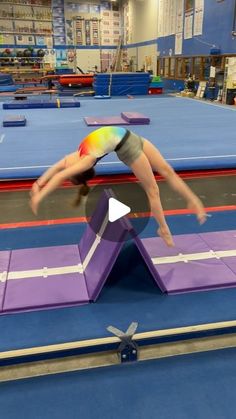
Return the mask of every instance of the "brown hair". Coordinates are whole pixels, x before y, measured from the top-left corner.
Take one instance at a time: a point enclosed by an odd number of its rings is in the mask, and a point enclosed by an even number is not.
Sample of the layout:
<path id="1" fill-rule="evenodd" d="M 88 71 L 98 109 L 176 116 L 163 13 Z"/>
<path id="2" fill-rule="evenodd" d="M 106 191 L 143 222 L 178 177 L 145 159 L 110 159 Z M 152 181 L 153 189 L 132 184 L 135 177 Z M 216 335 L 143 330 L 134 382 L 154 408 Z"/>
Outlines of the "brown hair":
<path id="1" fill-rule="evenodd" d="M 70 178 L 70 181 L 75 185 L 79 185 L 77 197 L 73 203 L 73 206 L 77 206 L 80 204 L 82 196 L 87 196 L 89 192 L 90 189 L 87 183 L 87 182 L 95 176 L 95 170 L 92 168 L 89 169 L 82 173 L 74 176 Z"/>

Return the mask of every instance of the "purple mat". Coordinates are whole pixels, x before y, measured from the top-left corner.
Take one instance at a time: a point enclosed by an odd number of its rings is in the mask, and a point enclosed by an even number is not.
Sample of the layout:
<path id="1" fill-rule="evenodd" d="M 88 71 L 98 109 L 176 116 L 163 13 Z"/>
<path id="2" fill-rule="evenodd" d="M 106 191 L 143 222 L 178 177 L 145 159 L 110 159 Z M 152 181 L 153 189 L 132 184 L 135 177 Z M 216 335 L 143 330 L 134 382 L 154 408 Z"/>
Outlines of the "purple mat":
<path id="1" fill-rule="evenodd" d="M 111 190 L 105 190 L 98 203 L 97 208 L 91 219 L 91 223 L 87 228 L 81 240 L 80 245 L 62 246 L 17 250 L 10 252 L 0 252 L 0 300 L 2 313 L 15 312 L 84 304 L 96 300 L 115 262 L 123 245 L 123 240 L 129 229 L 125 219 L 120 219 L 113 223 L 108 222 L 108 199 L 115 196 Z M 103 236 L 111 237 L 113 241 L 104 240 Z M 7 275 L 2 274 L 8 271 Z"/>
<path id="2" fill-rule="evenodd" d="M 95 301 L 98 297 L 115 262 L 118 256 L 128 229 L 124 221 L 120 219 L 113 223 L 103 221 L 107 219 L 108 209 L 108 204 L 109 198 L 114 197 L 112 190 L 105 190 L 97 205 L 96 211 L 93 215 L 79 246 L 82 263 L 86 266 L 84 272 L 86 280 L 89 298 L 90 300 Z M 113 241 L 102 239 L 99 244 L 99 237 L 103 236 L 112 238 Z M 91 258 L 87 259 L 90 251 Z M 91 249 L 95 249 L 91 256 Z M 98 237 L 96 238 L 95 230 L 97 233 Z"/>
<path id="3" fill-rule="evenodd" d="M 144 115 L 140 113 L 136 112 L 122 112 L 121 115 L 122 118 L 130 124 L 148 124 L 150 123 L 150 119 Z"/>
<path id="4" fill-rule="evenodd" d="M 3 308 L 4 300 L 5 296 L 6 286 L 7 274 L 9 266 L 11 254 L 11 251 L 4 251 L 0 252 L 0 312 L 2 312 Z"/>
<path id="5" fill-rule="evenodd" d="M 96 116 L 94 117 L 84 117 L 84 119 L 87 125 L 90 126 L 104 126 L 123 125 L 129 125 L 129 122 L 125 121 L 121 116 L 116 116 L 102 117 Z"/>
<path id="6" fill-rule="evenodd" d="M 63 246 L 18 250 L 12 251 L 4 303 L 3 308 L 3 312 L 15 311 L 75 304 L 88 302 L 88 295 L 84 275 L 78 272 L 76 272 L 76 266 L 78 271 L 78 265 L 81 262 L 78 247 L 79 246 L 74 245 L 70 246 Z M 52 268 L 61 268 L 58 272 L 49 270 Z"/>
<path id="7" fill-rule="evenodd" d="M 163 292 L 172 293 L 179 293 L 230 287 L 236 286 L 236 231 L 232 231 L 184 235 L 175 236 L 175 248 L 168 248 L 159 237 L 140 240 L 136 235 L 128 218 L 124 217 L 113 223 L 108 222 L 108 202 L 111 197 L 116 198 L 112 190 L 105 190 L 101 196 L 96 209 L 79 245 L 74 245 L 18 250 L 0 252 L 0 315 L 5 313 L 83 304 L 97 299 L 124 243 L 125 236 L 129 234 L 132 238 L 151 273 L 156 284 Z"/>
<path id="8" fill-rule="evenodd" d="M 175 248 L 168 248 L 160 238 L 143 239 L 142 243 L 151 259 L 156 272 L 160 275 L 163 284 L 167 293 L 179 293 L 230 287 L 236 286 L 236 269 L 234 272 L 231 266 L 235 266 L 236 258 L 231 256 L 220 259 L 210 252 L 218 247 L 220 251 L 231 250 L 236 248 L 232 243 L 232 235 L 236 233 L 227 234 L 227 232 L 223 232 L 224 240 L 221 240 L 221 233 L 206 233 L 199 235 L 192 234 L 175 236 Z M 199 260 L 190 260 L 195 258 L 199 258 Z"/>
<path id="9" fill-rule="evenodd" d="M 210 233 L 205 233 L 201 235 L 200 235 L 204 241 L 208 244 L 209 248 L 213 250 L 214 251 L 219 252 L 223 250 L 227 251 L 230 250 L 235 250 L 236 248 L 236 231 L 232 230 L 234 231 L 216 232 Z M 223 257 L 221 254 L 221 261 L 227 266 L 236 274 L 236 253 L 235 256 L 227 257 Z"/>

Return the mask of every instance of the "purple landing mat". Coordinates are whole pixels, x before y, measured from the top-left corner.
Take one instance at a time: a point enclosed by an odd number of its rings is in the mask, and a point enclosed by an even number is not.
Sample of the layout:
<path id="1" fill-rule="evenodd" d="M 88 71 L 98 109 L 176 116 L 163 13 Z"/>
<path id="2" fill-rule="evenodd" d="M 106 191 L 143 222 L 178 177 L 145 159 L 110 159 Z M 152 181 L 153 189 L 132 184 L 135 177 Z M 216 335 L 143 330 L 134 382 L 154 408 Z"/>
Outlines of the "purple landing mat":
<path id="1" fill-rule="evenodd" d="M 84 303 L 89 301 L 84 275 L 77 271 L 76 266 L 81 263 L 80 259 L 79 250 L 77 245 L 62 246 L 18 250 L 12 251 L 11 259 L 8 274 L 3 310 L 5 312 L 25 310 L 41 309 L 47 307 L 54 307 Z M 49 272 L 49 268 L 62 268 L 58 271 Z M 71 267 L 74 267 L 75 272 L 71 273 Z M 33 270 L 35 272 L 26 272 Z"/>
<path id="2" fill-rule="evenodd" d="M 121 115 L 122 118 L 129 123 L 132 124 L 138 123 L 139 124 L 148 124 L 150 123 L 150 119 L 144 115 L 140 113 L 136 112 L 122 112 Z"/>
<path id="3" fill-rule="evenodd" d="M 88 126 L 104 126 L 123 125 L 129 125 L 129 122 L 125 121 L 122 117 L 118 116 L 101 117 L 97 116 L 94 117 L 84 117 L 84 119 L 85 121 Z"/>
<path id="4" fill-rule="evenodd" d="M 11 251 L 1 251 L 0 254 L 0 313 L 2 312 L 3 308 L 4 301 L 6 288 L 6 284 L 7 274 L 9 267 L 10 259 L 11 255 Z"/>
<path id="5" fill-rule="evenodd" d="M 228 250 L 236 250 L 236 230 L 232 230 L 230 231 L 220 232 L 216 232 L 200 234 L 200 236 L 208 245 L 211 250 L 218 252 L 223 250 L 227 251 Z M 235 256 L 227 257 L 221 257 L 221 261 L 231 269 L 235 274 L 236 276 L 236 253 Z"/>
<path id="6" fill-rule="evenodd" d="M 236 286 L 236 274 L 226 265 L 222 259 L 220 260 L 214 257 L 207 259 L 205 255 L 201 255 L 201 259 L 184 261 L 187 257 L 182 256 L 182 260 L 171 263 L 171 258 L 179 256 L 180 254 L 185 255 L 203 253 L 209 253 L 212 249 L 207 242 L 214 233 L 208 233 L 199 235 L 195 234 L 175 236 L 175 248 L 168 248 L 160 238 L 143 239 L 142 243 L 153 262 L 156 272 L 157 270 L 167 293 L 181 293 L 193 291 L 207 290 L 221 288 Z M 231 235 L 223 241 L 218 235 L 220 250 L 227 250 L 227 244 L 231 239 Z M 155 258 L 161 258 L 155 262 L 152 260 Z M 228 257 L 227 260 L 236 258 Z M 212 243 L 214 243 L 214 238 L 212 237 Z M 165 261 L 165 258 L 171 257 Z"/>
<path id="7" fill-rule="evenodd" d="M 108 202 L 110 197 L 115 197 L 112 190 L 105 190 L 101 196 L 90 222 L 80 242 L 79 247 L 82 262 L 84 265 L 84 273 L 88 291 L 89 299 L 92 301 L 96 301 L 116 260 L 123 245 L 124 240 L 129 228 L 126 224 L 124 219 L 120 219 L 115 222 L 111 223 L 108 220 Z M 112 241 L 106 239 L 112 237 Z"/>

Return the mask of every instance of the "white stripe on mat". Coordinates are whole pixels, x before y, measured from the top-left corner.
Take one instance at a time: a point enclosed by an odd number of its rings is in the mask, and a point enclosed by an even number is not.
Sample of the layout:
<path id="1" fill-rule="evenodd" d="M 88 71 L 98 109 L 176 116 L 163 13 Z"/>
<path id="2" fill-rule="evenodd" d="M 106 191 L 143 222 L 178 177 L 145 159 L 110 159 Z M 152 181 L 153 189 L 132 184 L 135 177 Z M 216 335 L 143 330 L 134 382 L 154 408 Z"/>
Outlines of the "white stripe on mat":
<path id="1" fill-rule="evenodd" d="M 23 279 L 41 277 L 46 278 L 50 276 L 55 276 L 59 275 L 66 274 L 78 273 L 83 274 L 91 260 L 97 248 L 101 241 L 102 235 L 103 235 L 108 223 L 108 213 L 106 216 L 95 239 L 84 260 L 83 264 L 72 265 L 68 266 L 51 268 L 45 267 L 38 269 L 29 270 L 21 271 L 15 271 L 7 273 L 6 271 L 0 273 L 0 282 L 4 283 L 8 280 Z"/>
<path id="2" fill-rule="evenodd" d="M 11 272 L 7 275 L 6 271 L 0 273 L 0 282 L 4 283 L 8 280 L 23 279 L 40 277 L 44 278 L 65 274 L 79 273 L 83 274 L 86 267 L 80 264 L 75 265 L 67 266 L 62 267 L 50 268 L 45 267 L 41 269 Z M 218 259 L 228 257 L 236 257 L 236 250 L 232 250 L 214 251 L 210 250 L 209 252 L 196 253 L 190 254 L 180 254 L 176 256 L 160 257 L 152 258 L 153 265 L 168 264 L 178 263 L 180 262 L 187 263 L 192 261 L 212 259 L 214 258 Z M 87 267 L 90 260 L 95 250 L 96 250 L 95 246 L 98 242 L 95 240 L 93 247 L 93 252 L 89 252 L 87 257 L 86 266 Z M 102 227 L 105 229 L 105 226 Z"/>
<path id="3" fill-rule="evenodd" d="M 218 259 L 228 257 L 235 257 L 236 255 L 236 250 L 231 250 L 217 251 L 209 250 L 211 251 L 199 253 L 185 254 L 181 253 L 175 256 L 159 257 L 152 258 L 152 261 L 154 265 L 165 264 L 170 264 L 182 262 L 187 263 L 193 261 L 201 260 L 214 259 Z"/>

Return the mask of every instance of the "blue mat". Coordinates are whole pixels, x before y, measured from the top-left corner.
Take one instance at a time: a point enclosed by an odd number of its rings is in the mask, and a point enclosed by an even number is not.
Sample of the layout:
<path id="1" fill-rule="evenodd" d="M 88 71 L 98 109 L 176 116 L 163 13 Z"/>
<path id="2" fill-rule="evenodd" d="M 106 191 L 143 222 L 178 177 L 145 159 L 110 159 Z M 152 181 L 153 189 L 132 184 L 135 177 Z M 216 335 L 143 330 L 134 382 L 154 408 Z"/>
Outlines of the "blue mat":
<path id="1" fill-rule="evenodd" d="M 28 418 L 37 419 L 78 419 L 119 419 L 123 418 L 132 419 L 229 419 L 235 418 L 236 402 L 235 396 L 236 376 L 236 349 L 229 349 L 142 362 L 134 364 L 92 369 L 73 373 L 61 374 L 0 384 L 0 401 L 2 417 L 6 419 L 24 419 Z"/>
<path id="2" fill-rule="evenodd" d="M 9 115 L 5 117 L 3 121 L 3 126 L 6 127 L 12 127 L 25 126 L 26 124 L 26 120 L 25 116 L 21 115 Z"/>
<path id="3" fill-rule="evenodd" d="M 236 296 L 236 288 L 171 296 L 163 295 L 153 283 L 151 275 L 145 266 L 136 248 L 128 243 L 115 265 L 109 277 L 108 281 L 96 303 L 85 306 L 0 316 L 0 351 L 36 346 L 110 336 L 105 327 L 112 324 L 125 331 L 132 321 L 137 321 L 139 325 L 139 332 L 223 321 L 236 320 L 235 304 Z M 69 225 L 40 227 L 34 228 L 0 230 L 0 245 L 2 249 L 74 244 L 78 243 L 84 230 L 85 225 Z M 167 218 L 173 234 L 184 234 L 211 231 L 235 229 L 236 210 L 227 212 L 213 213 L 204 226 L 198 226 L 194 216 L 171 216 Z M 150 237 L 155 234 L 156 225 L 152 218 L 140 237 Z M 134 222 L 139 223 L 139 219 Z"/>
<path id="4" fill-rule="evenodd" d="M 152 120 L 149 126 L 130 126 L 131 130 L 149 139 L 158 147 L 165 157 L 176 170 L 210 169 L 236 167 L 235 139 L 234 135 L 236 123 L 236 108 L 213 105 L 204 102 L 178 98 L 165 97 L 160 98 L 117 99 L 105 100 L 81 99 L 82 106 L 80 110 L 76 109 L 53 109 L 49 111 L 44 109 L 24 110 L 24 114 L 27 119 L 27 125 L 24 129 L 17 132 L 15 128 L 2 128 L 0 138 L 0 179 L 37 177 L 53 163 L 72 151 L 77 149 L 80 142 L 94 128 L 85 126 L 83 116 L 95 116 L 99 113 L 104 116 L 111 116 L 126 111 L 145 113 Z M 119 161 L 114 152 L 100 161 L 96 168 L 98 174 L 128 173 L 130 169 Z M 3 119 L 5 111 L 0 110 L 0 119 Z"/>
<path id="5" fill-rule="evenodd" d="M 15 100 L 4 103 L 3 104 L 3 109 L 32 109 L 63 108 L 76 108 L 80 107 L 80 103 L 78 100 L 74 99 L 50 99 L 50 100 L 43 98 L 45 99 L 34 99 L 30 98 L 32 99 L 28 99 L 17 101 Z"/>

